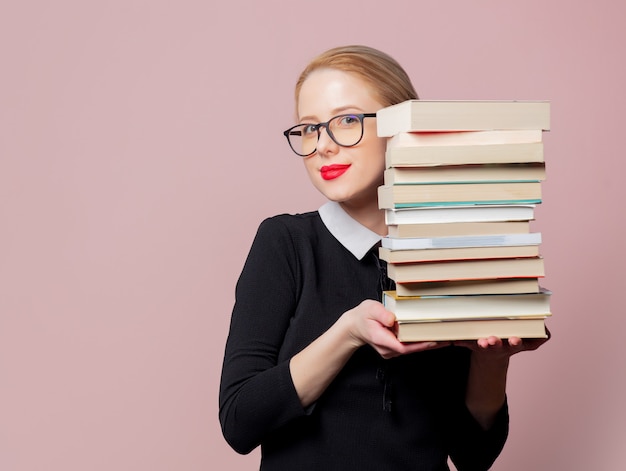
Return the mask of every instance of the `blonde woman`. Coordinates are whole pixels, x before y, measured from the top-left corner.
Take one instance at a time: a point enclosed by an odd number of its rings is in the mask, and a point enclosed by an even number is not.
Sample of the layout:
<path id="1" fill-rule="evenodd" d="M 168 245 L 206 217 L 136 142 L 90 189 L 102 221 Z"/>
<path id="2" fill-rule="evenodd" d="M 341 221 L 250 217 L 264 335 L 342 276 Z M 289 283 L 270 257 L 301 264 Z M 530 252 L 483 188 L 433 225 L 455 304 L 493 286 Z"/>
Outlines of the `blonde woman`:
<path id="1" fill-rule="evenodd" d="M 506 378 L 510 354 L 538 347 L 544 340 L 530 341 L 514 338 L 504 341 L 495 337 L 452 345 L 447 342 L 400 343 L 391 331 L 395 316 L 380 304 L 381 290 L 392 286 L 377 255 L 379 242 L 386 233 L 384 214 L 377 206 L 377 188 L 383 181 L 385 141 L 376 135 L 376 113 L 380 108 L 418 97 L 406 73 L 394 59 L 382 52 L 362 45 L 330 49 L 313 60 L 302 73 L 295 90 L 297 124 L 284 132 L 291 148 L 300 157 L 313 184 L 329 201 L 316 212 L 271 217 L 261 223 L 237 285 L 220 389 L 220 418 L 225 439 L 240 454 L 262 446 L 261 470 L 446 470 L 449 456 L 459 470 L 487 470 L 500 453 L 508 434 Z"/>

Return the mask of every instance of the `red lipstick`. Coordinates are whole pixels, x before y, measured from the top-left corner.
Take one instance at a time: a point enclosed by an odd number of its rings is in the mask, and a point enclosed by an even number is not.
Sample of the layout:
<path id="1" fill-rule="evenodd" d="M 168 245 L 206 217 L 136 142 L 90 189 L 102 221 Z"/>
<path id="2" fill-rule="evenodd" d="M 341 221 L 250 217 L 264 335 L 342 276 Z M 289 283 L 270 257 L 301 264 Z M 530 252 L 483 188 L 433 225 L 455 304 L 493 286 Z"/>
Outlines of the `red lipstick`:
<path id="1" fill-rule="evenodd" d="M 337 178 L 346 172 L 350 165 L 344 165 L 335 164 L 327 166 L 323 166 L 320 170 L 321 175 L 324 180 L 331 180 Z"/>

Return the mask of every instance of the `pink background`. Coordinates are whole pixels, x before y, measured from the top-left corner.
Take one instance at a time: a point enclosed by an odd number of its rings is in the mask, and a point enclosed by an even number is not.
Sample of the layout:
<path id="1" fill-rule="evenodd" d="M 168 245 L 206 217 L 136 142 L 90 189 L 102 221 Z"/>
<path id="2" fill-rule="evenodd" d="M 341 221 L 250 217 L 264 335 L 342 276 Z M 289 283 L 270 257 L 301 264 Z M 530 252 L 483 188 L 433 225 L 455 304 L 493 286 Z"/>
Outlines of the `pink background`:
<path id="1" fill-rule="evenodd" d="M 388 51 L 406 67 L 423 99 L 546 99 L 552 102 L 552 131 L 545 135 L 548 178 L 534 228 L 543 233 L 548 287 L 554 291 L 553 340 L 539 351 L 512 359 L 509 394 L 512 417 L 510 440 L 493 470 L 625 470 L 626 378 L 623 359 L 625 281 L 624 156 L 626 7 L 621 1 L 387 1 L 243 2 L 108 0 L 21 1 L 0 4 L 0 467 L 3 471 L 248 470 L 257 468 L 258 452 L 241 458 L 225 445 L 217 419 L 217 395 L 221 360 L 237 277 L 260 220 L 276 213 L 315 210 L 323 200 L 309 184 L 300 160 L 290 153 L 281 131 L 292 124 L 292 90 L 297 74 L 313 55 L 335 45 L 365 43 Z"/>

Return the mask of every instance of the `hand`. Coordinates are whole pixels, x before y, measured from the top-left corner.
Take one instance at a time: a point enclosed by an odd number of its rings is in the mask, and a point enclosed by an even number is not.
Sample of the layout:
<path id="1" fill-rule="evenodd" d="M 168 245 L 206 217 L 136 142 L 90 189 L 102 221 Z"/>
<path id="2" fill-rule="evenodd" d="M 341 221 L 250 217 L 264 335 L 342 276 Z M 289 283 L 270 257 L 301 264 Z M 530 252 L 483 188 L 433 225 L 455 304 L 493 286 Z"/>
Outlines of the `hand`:
<path id="1" fill-rule="evenodd" d="M 535 350 L 548 341 L 552 337 L 550 332 L 546 327 L 547 338 L 529 339 L 522 339 L 518 337 L 512 337 L 504 340 L 494 336 L 479 339 L 475 341 L 455 341 L 452 345 L 466 347 L 473 351 L 475 355 L 479 355 L 484 358 L 503 359 L 508 359 L 513 355 L 522 351 L 530 351 Z"/>
<path id="2" fill-rule="evenodd" d="M 350 323 L 350 335 L 354 340 L 357 347 L 368 344 L 374 348 L 383 358 L 387 359 L 410 353 L 439 348 L 450 345 L 450 342 L 425 342 L 403 343 L 399 341 L 393 332 L 393 327 L 396 321 L 395 315 L 386 309 L 380 302 L 372 300 L 365 300 L 356 307 L 346 312 L 344 316 Z"/>

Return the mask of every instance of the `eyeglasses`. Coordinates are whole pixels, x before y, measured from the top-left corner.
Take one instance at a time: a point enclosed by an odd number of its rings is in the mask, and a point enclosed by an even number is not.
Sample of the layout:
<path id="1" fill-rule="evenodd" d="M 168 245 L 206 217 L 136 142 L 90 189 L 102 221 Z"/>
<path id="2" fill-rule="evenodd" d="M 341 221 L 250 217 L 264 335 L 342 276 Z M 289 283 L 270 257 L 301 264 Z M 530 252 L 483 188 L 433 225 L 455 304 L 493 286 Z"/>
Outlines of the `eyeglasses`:
<path id="1" fill-rule="evenodd" d="M 292 150 L 299 156 L 304 157 L 311 155 L 317 151 L 317 144 L 320 136 L 322 127 L 326 128 L 329 137 L 338 145 L 344 147 L 349 147 L 354 146 L 360 142 L 364 133 L 363 122 L 364 118 L 369 118 L 376 117 L 376 113 L 363 113 L 359 114 L 344 114 L 336 116 L 325 122 L 314 124 L 305 123 L 296 125 L 283 132 Z"/>

